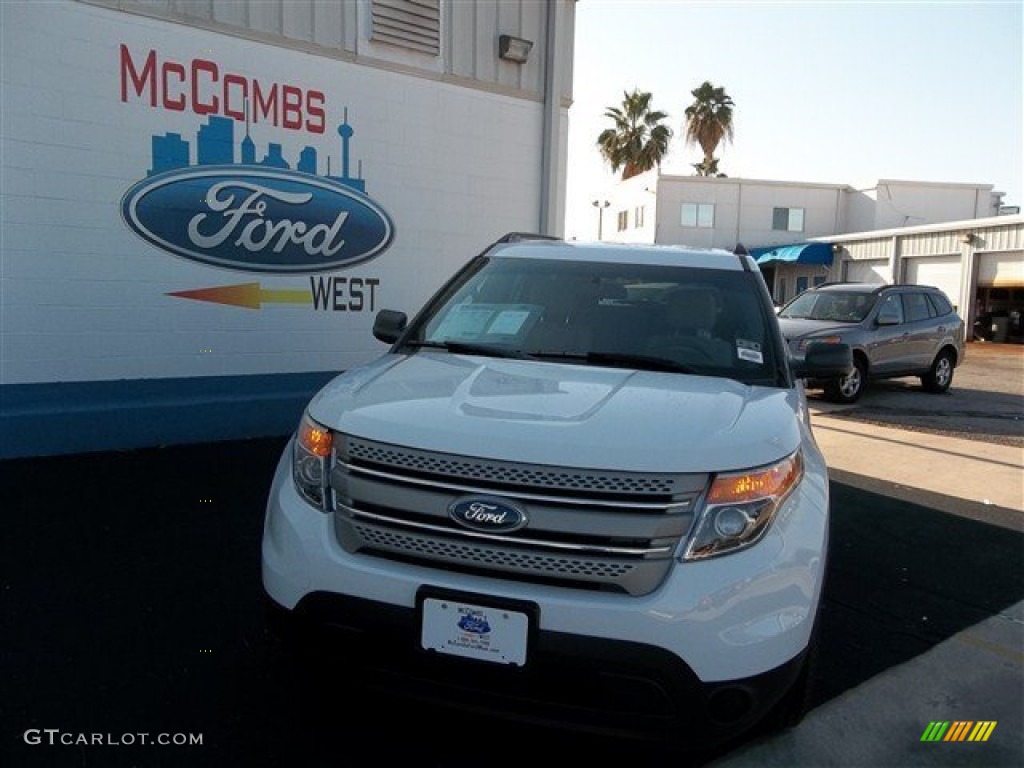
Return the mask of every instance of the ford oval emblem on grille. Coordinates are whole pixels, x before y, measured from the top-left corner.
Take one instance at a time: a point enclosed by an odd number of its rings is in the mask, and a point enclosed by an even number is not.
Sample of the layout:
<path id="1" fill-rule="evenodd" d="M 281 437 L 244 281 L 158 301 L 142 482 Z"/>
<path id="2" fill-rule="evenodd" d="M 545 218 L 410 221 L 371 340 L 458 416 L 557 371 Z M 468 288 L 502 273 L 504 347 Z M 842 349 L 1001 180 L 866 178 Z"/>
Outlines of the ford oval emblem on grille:
<path id="1" fill-rule="evenodd" d="M 450 517 L 456 522 L 465 527 L 482 532 L 510 532 L 524 527 L 528 521 L 525 510 L 514 503 L 500 498 L 485 496 L 467 496 L 456 500 L 448 508 Z"/>

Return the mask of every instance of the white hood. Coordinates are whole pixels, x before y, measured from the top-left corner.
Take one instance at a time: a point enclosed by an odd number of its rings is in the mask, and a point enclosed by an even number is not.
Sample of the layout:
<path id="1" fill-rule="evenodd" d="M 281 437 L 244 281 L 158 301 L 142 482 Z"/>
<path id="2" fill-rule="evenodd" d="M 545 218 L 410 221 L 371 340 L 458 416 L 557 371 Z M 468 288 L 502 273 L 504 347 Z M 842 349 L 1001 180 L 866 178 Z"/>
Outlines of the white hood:
<path id="1" fill-rule="evenodd" d="M 741 469 L 770 463 L 797 449 L 801 441 L 794 413 L 800 408 L 796 390 L 748 386 L 733 380 L 701 376 L 464 355 L 424 350 L 409 356 L 388 354 L 369 364 L 344 373 L 325 386 L 309 405 L 311 417 L 336 430 L 381 442 L 455 454 L 539 464 L 657 472 L 702 472 Z"/>

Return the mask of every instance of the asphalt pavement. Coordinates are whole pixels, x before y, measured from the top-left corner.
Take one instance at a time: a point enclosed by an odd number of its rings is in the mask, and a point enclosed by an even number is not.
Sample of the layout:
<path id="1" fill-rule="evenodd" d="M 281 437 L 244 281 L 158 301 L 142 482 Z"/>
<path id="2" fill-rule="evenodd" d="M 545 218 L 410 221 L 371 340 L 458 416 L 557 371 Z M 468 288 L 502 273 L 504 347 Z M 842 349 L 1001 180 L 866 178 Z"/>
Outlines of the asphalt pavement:
<path id="1" fill-rule="evenodd" d="M 881 423 L 856 420 L 815 402 L 811 421 L 832 468 L 833 532 L 822 628 L 822 659 L 813 681 L 812 710 L 799 728 L 780 734 L 756 733 L 717 754 L 674 754 L 657 747 L 455 713 L 406 699 L 400 690 L 374 690 L 356 679 L 358 658 L 294 659 L 265 623 L 259 574 L 259 550 L 265 499 L 283 438 L 0 462 L 0 766 L 347 766 L 406 764 L 420 766 L 591 764 L 887 768 L 908 765 L 1014 767 L 1024 764 L 1024 549 L 1021 451 L 989 452 L 937 433 L 920 442 Z M 996 722 L 985 742 L 921 741 L 931 722 Z M 144 743 L 166 734 L 168 739 L 201 737 L 202 744 Z"/>
<path id="2" fill-rule="evenodd" d="M 957 630 L 926 650 L 885 668 L 815 707 L 797 729 L 751 740 L 709 764 L 715 768 L 833 767 L 868 768 L 903 768 L 907 766 L 969 766 L 976 768 L 1024 766 L 1024 585 L 1024 452 L 1018 440 L 1024 379 L 985 381 L 986 391 L 1002 389 L 985 409 L 973 401 L 969 420 L 947 403 L 952 399 L 917 392 L 915 406 L 923 420 L 903 410 L 913 429 L 891 427 L 897 407 L 838 408 L 818 399 L 811 400 L 812 423 L 816 438 L 828 460 L 833 489 L 844 489 L 836 503 L 833 550 L 856 552 L 854 572 L 831 573 L 826 611 L 849 610 L 841 581 L 862 579 L 859 596 L 866 623 L 896 608 L 902 624 L 874 641 L 889 652 L 908 635 L 926 634 L 951 617 L 949 601 L 976 601 L 987 588 L 1005 590 L 989 607 L 1004 606 Z M 987 742 L 921 740 L 932 723 L 947 723 L 950 737 L 959 721 L 972 733 L 979 722 L 995 722 Z M 979 352 L 978 368 L 1020 367 L 1020 348 Z M 901 379 L 875 389 L 874 403 L 916 391 L 916 384 Z M 872 526 L 885 535 L 870 554 L 859 545 L 859 526 Z M 871 493 L 879 506 L 848 503 L 844 493 L 857 490 Z M 1009 558 L 1000 566 L 988 558 L 998 540 Z M 895 592 L 908 598 L 897 607 L 890 603 Z M 955 392 L 960 403 L 969 397 L 970 387 Z M 967 375 L 977 384 L 977 368 Z"/>

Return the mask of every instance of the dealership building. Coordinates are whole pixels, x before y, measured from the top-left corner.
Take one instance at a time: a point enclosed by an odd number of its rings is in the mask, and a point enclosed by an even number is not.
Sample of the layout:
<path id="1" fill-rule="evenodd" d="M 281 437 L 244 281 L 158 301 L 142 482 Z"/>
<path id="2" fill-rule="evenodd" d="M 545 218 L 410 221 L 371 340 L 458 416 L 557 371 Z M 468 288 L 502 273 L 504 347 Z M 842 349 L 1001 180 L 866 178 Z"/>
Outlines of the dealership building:
<path id="1" fill-rule="evenodd" d="M 575 0 L 353 0 L 346 2 L 292 2 L 288 0 L 51 0 L 44 2 L 0 2 L 0 113 L 0 458 L 288 434 L 311 394 L 333 376 L 386 350 L 370 332 L 377 309 L 413 312 L 464 262 L 509 231 L 564 232 L 568 114 L 572 99 Z M 741 244 L 756 255 L 777 300 L 818 282 L 837 279 L 931 282 L 943 287 L 967 319 L 992 317 L 994 339 L 1014 341 L 1024 303 L 1024 240 L 1020 215 L 1009 215 L 993 186 L 880 180 L 874 188 L 742 179 L 671 176 L 650 172 L 621 183 L 605 211 L 605 240 L 735 248 Z"/>
<path id="2" fill-rule="evenodd" d="M 373 316 L 382 307 L 412 312 L 462 264 L 508 231 L 562 233 L 575 14 L 574 0 L 471 2 L 452 0 L 360 0 L 356 2 L 57 0 L 0 4 L 3 121 L 0 250 L 0 458 L 287 434 L 294 426 L 308 397 L 328 378 L 387 349 L 371 335 Z"/>
<path id="3" fill-rule="evenodd" d="M 848 185 L 720 177 L 676 176 L 653 170 L 618 183 L 607 200 L 594 201 L 602 210 L 602 239 L 615 242 L 678 244 L 734 250 L 741 246 L 757 259 L 776 303 L 784 303 L 811 286 L 828 281 L 934 284 L 945 292 L 971 328 L 976 324 L 985 339 L 1000 342 L 1024 342 L 1021 320 L 1024 309 L 1024 219 L 1017 208 L 1003 205 L 1003 195 L 990 184 L 944 183 L 881 179 L 871 189 L 855 189 Z"/>

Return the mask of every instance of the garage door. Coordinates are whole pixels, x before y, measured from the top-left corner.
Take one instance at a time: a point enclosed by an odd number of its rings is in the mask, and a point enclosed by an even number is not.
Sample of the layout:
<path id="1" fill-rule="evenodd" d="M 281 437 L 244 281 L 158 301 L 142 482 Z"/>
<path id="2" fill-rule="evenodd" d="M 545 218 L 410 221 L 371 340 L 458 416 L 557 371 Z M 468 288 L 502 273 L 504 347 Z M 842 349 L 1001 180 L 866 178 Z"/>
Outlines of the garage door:
<path id="1" fill-rule="evenodd" d="M 979 261 L 978 284 L 982 286 L 1005 287 L 1024 285 L 1024 253 L 1017 251 L 993 253 L 979 254 Z"/>
<path id="2" fill-rule="evenodd" d="M 873 259 L 869 260 L 845 261 L 844 277 L 846 281 L 866 283 L 889 283 L 889 259 Z"/>
<path id="3" fill-rule="evenodd" d="M 932 256 L 907 259 L 905 263 L 905 282 L 913 284 L 935 286 L 944 292 L 953 304 L 959 309 L 960 302 L 961 276 L 961 256 L 956 254 L 951 256 Z"/>

